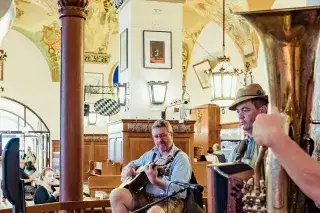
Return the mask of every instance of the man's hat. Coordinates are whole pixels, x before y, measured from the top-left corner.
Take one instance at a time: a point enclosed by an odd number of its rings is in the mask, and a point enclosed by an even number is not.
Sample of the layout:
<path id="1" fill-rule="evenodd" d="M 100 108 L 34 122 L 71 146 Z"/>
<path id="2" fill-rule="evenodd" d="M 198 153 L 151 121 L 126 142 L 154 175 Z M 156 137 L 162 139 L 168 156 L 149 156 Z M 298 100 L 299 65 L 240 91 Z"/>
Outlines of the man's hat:
<path id="1" fill-rule="evenodd" d="M 265 92 L 259 84 L 251 84 L 245 87 L 246 88 L 239 89 L 236 95 L 236 97 L 233 103 L 229 106 L 229 110 L 235 111 L 238 104 L 239 104 L 246 101 L 254 99 L 263 99 L 267 101 L 268 103 L 268 97 Z"/>

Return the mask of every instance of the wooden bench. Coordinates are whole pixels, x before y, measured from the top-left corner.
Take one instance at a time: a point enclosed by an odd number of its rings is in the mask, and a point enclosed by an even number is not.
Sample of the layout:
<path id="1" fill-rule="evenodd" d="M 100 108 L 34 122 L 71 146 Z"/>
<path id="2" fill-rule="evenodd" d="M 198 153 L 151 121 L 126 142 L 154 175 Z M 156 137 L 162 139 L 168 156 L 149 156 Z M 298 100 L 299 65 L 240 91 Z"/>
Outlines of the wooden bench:
<path id="1" fill-rule="evenodd" d="M 87 180 L 90 176 L 109 175 L 120 175 L 122 167 L 120 163 L 116 163 L 108 161 L 103 161 L 99 162 L 89 161 L 89 168 L 87 172 L 85 174 L 85 180 Z"/>
<path id="2" fill-rule="evenodd" d="M 102 191 L 107 193 L 108 194 L 115 188 L 117 188 L 121 183 L 121 176 L 119 175 L 102 175 L 98 176 L 90 176 L 88 179 L 88 185 L 90 197 L 95 197 L 96 190 L 97 191 Z"/>

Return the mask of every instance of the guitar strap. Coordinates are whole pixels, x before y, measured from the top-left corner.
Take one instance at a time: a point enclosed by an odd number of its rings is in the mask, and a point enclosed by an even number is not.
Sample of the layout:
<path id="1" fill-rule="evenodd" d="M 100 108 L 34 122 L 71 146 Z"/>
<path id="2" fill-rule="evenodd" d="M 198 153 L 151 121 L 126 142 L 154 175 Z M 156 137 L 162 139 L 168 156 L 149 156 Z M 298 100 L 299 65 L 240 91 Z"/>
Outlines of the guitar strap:
<path id="1" fill-rule="evenodd" d="M 173 170 L 171 165 L 173 164 L 171 162 L 170 169 L 169 182 L 171 180 L 172 170 Z M 179 149 L 174 153 L 173 157 L 173 161 L 176 156 L 181 150 Z"/>
<path id="2" fill-rule="evenodd" d="M 157 155 L 156 151 L 155 153 L 154 151 L 151 163 L 154 163 Z"/>
<path id="3" fill-rule="evenodd" d="M 177 154 L 182 150 L 178 149 L 174 154 L 173 158 L 175 158 Z"/>

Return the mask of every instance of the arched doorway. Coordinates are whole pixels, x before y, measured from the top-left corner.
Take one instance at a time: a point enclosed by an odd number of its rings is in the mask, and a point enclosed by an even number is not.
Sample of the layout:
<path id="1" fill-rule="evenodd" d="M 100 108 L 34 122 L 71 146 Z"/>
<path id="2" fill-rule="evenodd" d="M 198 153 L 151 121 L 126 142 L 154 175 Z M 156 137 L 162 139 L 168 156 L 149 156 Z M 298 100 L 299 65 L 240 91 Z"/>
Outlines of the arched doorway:
<path id="1" fill-rule="evenodd" d="M 50 132 L 47 126 L 41 118 L 32 109 L 20 102 L 10 98 L 6 97 L 0 97 L 0 153 L 2 156 L 2 151 L 5 146 L 10 139 L 15 137 L 20 138 L 20 157 L 22 158 L 29 146 L 37 158 L 35 166 L 39 172 L 45 167 L 50 166 Z"/>

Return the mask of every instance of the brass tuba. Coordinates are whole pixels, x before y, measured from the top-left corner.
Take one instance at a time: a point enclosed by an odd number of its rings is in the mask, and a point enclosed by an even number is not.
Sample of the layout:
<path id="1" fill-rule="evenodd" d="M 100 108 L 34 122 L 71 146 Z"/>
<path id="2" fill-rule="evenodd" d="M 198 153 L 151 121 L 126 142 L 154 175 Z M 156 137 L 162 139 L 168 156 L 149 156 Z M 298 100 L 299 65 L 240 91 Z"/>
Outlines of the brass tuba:
<path id="1" fill-rule="evenodd" d="M 270 97 L 270 102 L 272 106 L 278 107 L 280 111 L 286 115 L 286 133 L 292 137 L 297 143 L 301 145 L 304 136 L 308 134 L 311 117 L 312 103 L 309 103 L 313 96 L 314 75 L 317 49 L 318 49 L 320 25 L 320 7 L 308 7 L 306 8 L 295 8 L 275 10 L 261 11 L 241 12 L 237 14 L 242 16 L 251 23 L 258 33 L 265 49 Z M 267 191 L 267 207 L 270 213 L 287 212 L 293 213 L 298 212 L 307 212 L 305 209 L 305 196 L 287 176 L 275 157 L 269 152 L 268 160 L 266 169 L 270 171 L 266 177 Z"/>

